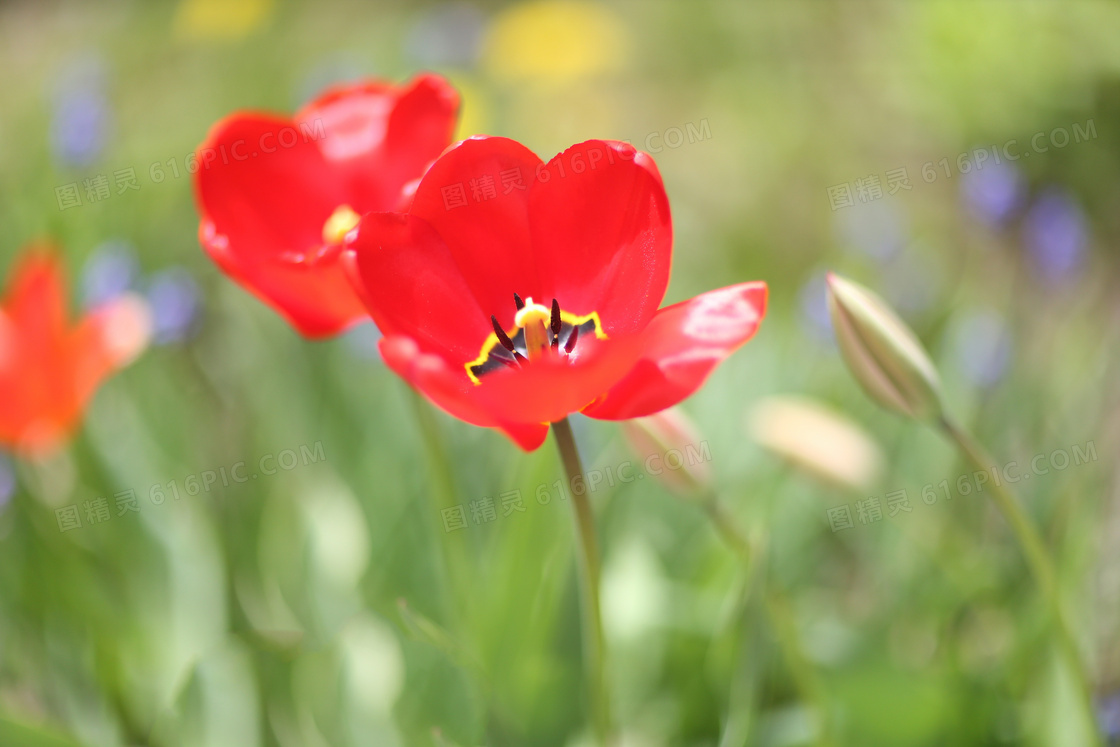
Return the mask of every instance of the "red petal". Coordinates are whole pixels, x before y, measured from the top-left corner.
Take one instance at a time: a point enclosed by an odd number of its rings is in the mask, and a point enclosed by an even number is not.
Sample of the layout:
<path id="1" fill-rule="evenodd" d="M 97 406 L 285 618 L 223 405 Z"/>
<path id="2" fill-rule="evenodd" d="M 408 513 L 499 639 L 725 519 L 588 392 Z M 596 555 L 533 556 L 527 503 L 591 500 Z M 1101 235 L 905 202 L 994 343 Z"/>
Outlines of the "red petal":
<path id="1" fill-rule="evenodd" d="M 60 344 L 67 326 L 65 281 L 63 266 L 52 249 L 45 246 L 28 249 L 11 270 L 7 296 L 3 305 L 8 318 L 19 337 L 24 350 L 29 346 L 41 347 Z"/>
<path id="2" fill-rule="evenodd" d="M 559 359 L 535 361 L 521 369 L 494 372 L 483 378 L 480 385 L 473 385 L 460 367 L 451 365 L 438 355 L 424 353 L 415 341 L 405 335 L 383 337 L 379 345 L 386 364 L 436 405 L 453 416 L 475 425 L 501 428 L 524 448 L 538 437 L 543 439 L 538 426 L 558 420 L 583 407 L 632 368 L 640 350 L 640 340 L 637 336 L 604 342 L 584 347 L 576 364 Z"/>
<path id="3" fill-rule="evenodd" d="M 549 425 L 545 423 L 527 424 L 503 425 L 499 429 L 524 451 L 533 451 L 541 446 L 548 436 Z"/>
<path id="4" fill-rule="evenodd" d="M 317 141 L 300 136 L 290 121 L 263 115 L 242 114 L 233 116 L 217 124 L 197 153 L 199 168 L 195 176 L 196 195 L 201 212 L 229 242 L 228 251 L 244 261 L 317 255 L 323 242 L 322 233 L 324 224 L 334 211 L 348 200 L 346 191 L 320 151 Z"/>
<path id="5" fill-rule="evenodd" d="M 44 247 L 32 250 L 22 257 L 12 269 L 0 320 L 0 441 L 16 449 L 37 448 L 28 440 L 36 435 L 29 432 L 31 424 L 42 424 L 36 429 L 41 436 L 54 429 L 58 411 L 73 410 L 66 343 L 65 293 L 61 264 L 50 250 Z"/>
<path id="6" fill-rule="evenodd" d="M 383 337 L 379 344 L 383 358 L 388 366 L 433 403 L 449 414 L 474 425 L 498 428 L 524 451 L 532 451 L 539 447 L 547 437 L 548 427 L 546 423 L 498 422 L 482 409 L 477 402 L 478 388 L 450 368 L 438 356 L 423 354 L 413 340 L 403 336 Z"/>
<path id="7" fill-rule="evenodd" d="M 462 371 L 451 368 L 443 359 L 436 355 L 423 353 L 415 341 L 405 336 L 395 335 L 383 337 L 379 342 L 379 349 L 386 364 L 432 402 L 450 415 L 475 425 L 494 428 L 497 424 L 493 416 L 480 407 L 477 400 L 478 388 L 474 386 Z"/>
<path id="8" fill-rule="evenodd" d="M 641 340 L 638 335 L 599 341 L 593 339 L 579 346 L 578 358 L 547 357 L 534 361 L 523 368 L 496 371 L 483 377 L 475 395 L 478 405 L 502 423 L 532 423 L 555 422 L 583 408 L 621 379 L 631 369 L 641 353 Z"/>
<path id="9" fill-rule="evenodd" d="M 589 340 L 578 347 L 575 355 L 565 358 L 546 356 L 520 369 L 492 372 L 475 386 L 466 375 L 463 364 L 473 359 L 490 331 L 489 322 L 470 293 L 449 248 L 425 221 L 407 215 L 375 213 L 367 215 L 349 240 L 343 261 L 366 299 L 372 315 L 386 336 L 380 345 L 387 364 L 441 408 L 462 420 L 489 427 L 501 426 L 509 431 L 519 425 L 535 425 L 558 420 L 588 404 L 631 369 L 640 352 L 640 340 L 635 334 L 605 341 Z"/>
<path id="10" fill-rule="evenodd" d="M 763 282 L 750 282 L 711 291 L 684 302 L 660 310 L 642 334 L 644 344 L 641 358 L 631 371 L 608 391 L 602 399 L 583 411 L 587 416 L 609 420 L 618 420 L 649 415 L 678 403 L 696 391 L 720 362 L 752 337 L 765 313 L 768 287 Z"/>
<path id="11" fill-rule="evenodd" d="M 212 222 L 204 218 L 200 225 L 200 244 L 224 272 L 279 313 L 304 336 L 318 338 L 336 334 L 352 324 L 367 318 L 368 313 L 358 297 L 337 258 L 328 258 L 316 263 L 299 263 L 244 257 L 236 254 L 227 238 L 217 233 Z"/>
<path id="12" fill-rule="evenodd" d="M 479 305 L 486 314 L 495 314 L 503 326 L 511 326 L 515 311 L 512 293 L 540 298 L 543 290 L 529 231 L 528 192 L 540 160 L 520 143 L 504 138 L 479 136 L 466 140 L 447 150 L 432 166 L 419 184 L 409 212 L 427 221 L 443 239 Z M 509 186 L 518 177 L 524 189 Z"/>
<path id="13" fill-rule="evenodd" d="M 401 89 L 376 81 L 330 90 L 290 120 L 259 114 L 237 114 L 217 124 L 197 153 L 200 167 L 195 177 L 196 196 L 204 220 L 200 230 L 205 248 L 223 269 L 281 313 L 306 336 L 332 335 L 366 315 L 322 235 L 324 223 L 343 204 L 358 212 L 394 209 L 401 203 L 404 186 L 415 181 L 452 138 L 459 97 L 440 77 L 426 74 Z M 315 263 L 313 267 L 303 265 L 305 258 Z"/>
<path id="14" fill-rule="evenodd" d="M 580 315 L 598 311 L 607 334 L 641 331 L 656 311 L 667 288 L 671 264 L 672 232 L 669 205 L 658 170 L 649 156 L 622 142 L 594 140 L 575 145 L 552 159 L 541 171 L 530 195 L 532 245 L 546 283 L 544 299 L 557 298 L 563 309 Z"/>
<path id="15" fill-rule="evenodd" d="M 466 140 L 444 153 L 420 182 L 409 212 L 428 221 L 444 239 L 482 309 L 508 327 L 515 310 L 509 300 L 514 292 L 546 303 L 556 296 L 564 309 L 580 315 L 598 310 L 607 332 L 628 333 L 641 329 L 656 310 L 668 282 L 671 252 L 671 225 L 668 203 L 658 172 L 650 157 L 621 142 L 591 141 L 574 146 L 543 166 L 534 154 L 510 139 L 480 136 Z"/>
<path id="16" fill-rule="evenodd" d="M 88 317 L 76 328 L 71 328 L 66 317 L 65 283 L 61 264 L 50 250 L 32 249 L 13 269 L 8 293 L 0 309 L 0 441 L 24 455 L 37 455 L 52 449 L 75 428 L 88 401 L 102 380 L 118 366 L 108 346 L 99 314 Z"/>
<path id="17" fill-rule="evenodd" d="M 442 77 L 429 74 L 418 76 L 406 86 L 397 87 L 374 81 L 330 89 L 294 116 L 302 132 L 313 133 L 323 154 L 344 182 L 351 206 L 359 213 L 394 210 L 400 207 L 403 187 L 422 176 L 429 164 L 439 156 L 452 140 L 459 104 L 458 94 Z"/>
<path id="18" fill-rule="evenodd" d="M 438 354 L 459 367 L 478 356 L 482 345 L 492 331 L 489 317 L 479 307 L 444 241 L 424 220 L 408 215 L 393 213 L 370 213 L 363 218 L 356 232 L 351 234 L 343 259 L 374 320 L 385 335 L 402 335 L 412 338 L 424 352 Z"/>

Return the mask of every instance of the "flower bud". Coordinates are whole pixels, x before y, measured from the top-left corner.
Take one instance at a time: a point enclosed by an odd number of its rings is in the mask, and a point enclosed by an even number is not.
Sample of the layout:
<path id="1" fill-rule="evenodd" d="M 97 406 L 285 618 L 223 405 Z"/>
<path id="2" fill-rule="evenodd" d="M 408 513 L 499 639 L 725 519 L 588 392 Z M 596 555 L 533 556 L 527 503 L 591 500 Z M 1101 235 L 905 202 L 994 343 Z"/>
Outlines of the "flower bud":
<path id="1" fill-rule="evenodd" d="M 747 421 L 748 431 L 755 442 L 800 469 L 830 484 L 857 491 L 871 490 L 882 469 L 883 456 L 879 447 L 865 431 L 849 419 L 818 402 L 807 398 L 790 396 L 773 396 L 760 401 L 751 409 Z"/>
<path id="2" fill-rule="evenodd" d="M 830 273 L 827 279 L 829 309 L 840 350 L 850 370 L 870 397 L 887 409 L 922 420 L 931 420 L 940 417 L 942 410 L 939 376 L 923 347 L 911 330 L 902 322 L 883 300 L 865 287 Z"/>
<path id="3" fill-rule="evenodd" d="M 652 474 L 670 490 L 678 495 L 686 497 L 698 494 L 711 483 L 711 472 L 708 460 L 707 444 L 702 441 L 696 427 L 683 411 L 675 406 L 651 415 L 623 421 L 621 427 L 624 438 L 633 453 L 642 459 L 644 464 L 657 464 L 660 471 Z"/>

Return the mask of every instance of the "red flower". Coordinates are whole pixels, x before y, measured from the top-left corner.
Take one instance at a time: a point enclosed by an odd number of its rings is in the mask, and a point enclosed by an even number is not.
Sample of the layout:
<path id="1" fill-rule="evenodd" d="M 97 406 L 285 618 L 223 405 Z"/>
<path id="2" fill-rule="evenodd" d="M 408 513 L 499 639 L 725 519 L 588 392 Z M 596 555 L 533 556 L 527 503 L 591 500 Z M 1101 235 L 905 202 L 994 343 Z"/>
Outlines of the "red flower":
<path id="1" fill-rule="evenodd" d="M 448 413 L 477 425 L 500 428 L 526 450 L 536 449 L 546 437 L 549 425 L 578 410 L 593 418 L 615 420 L 647 415 L 676 404 L 699 388 L 716 365 L 753 335 L 765 311 L 767 288 L 761 281 L 729 286 L 659 310 L 670 274 L 671 225 L 668 201 L 657 169 L 650 156 L 620 142 L 590 141 L 572 147 L 545 164 L 523 146 L 509 139 L 477 136 L 446 150 L 420 181 L 407 214 L 368 214 L 348 237 L 344 261 L 371 314 L 384 334 L 380 349 L 390 367 Z"/>
<path id="2" fill-rule="evenodd" d="M 332 335 L 368 316 L 336 261 L 343 237 L 365 212 L 397 210 L 407 199 L 407 190 L 452 140 L 458 106 L 458 95 L 441 77 L 424 74 L 402 88 L 376 81 L 332 89 L 288 119 L 260 113 L 240 112 L 216 123 L 196 154 L 195 192 L 201 216 L 200 242 L 220 268 L 276 310 L 307 337 Z"/>
<path id="3" fill-rule="evenodd" d="M 31 249 L 15 266 L 4 300 L 0 301 L 0 444 L 25 456 L 41 456 L 58 446 L 76 427 L 82 413 L 102 379 L 132 360 L 146 344 L 150 327 L 146 306 L 128 295 L 97 309 L 73 327 L 67 321 L 64 278 L 59 260 L 47 249 Z"/>

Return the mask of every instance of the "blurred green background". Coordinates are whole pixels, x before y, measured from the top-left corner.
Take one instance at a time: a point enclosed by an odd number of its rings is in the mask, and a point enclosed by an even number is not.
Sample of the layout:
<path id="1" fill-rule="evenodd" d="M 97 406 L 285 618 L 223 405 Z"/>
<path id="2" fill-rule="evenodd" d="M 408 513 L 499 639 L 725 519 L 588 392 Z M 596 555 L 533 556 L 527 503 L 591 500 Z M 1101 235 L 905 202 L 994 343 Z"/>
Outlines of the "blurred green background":
<path id="1" fill-rule="evenodd" d="M 730 2 L 643 0 L 588 2 L 27 2 L 0 4 L 0 273 L 32 239 L 54 240 L 69 264 L 76 308 L 128 288 L 147 295 L 156 317 L 156 345 L 101 389 L 69 448 L 46 462 L 0 461 L 0 745 L 117 746 L 588 745 L 571 519 L 565 498 L 536 499 L 562 475 L 553 444 L 526 455 L 500 436 L 433 412 L 378 362 L 372 328 L 311 344 L 214 268 L 201 251 L 186 159 L 214 121 L 241 107 L 291 112 L 327 84 L 372 75 L 401 81 L 426 68 L 447 75 L 464 96 L 461 132 L 512 136 L 545 157 L 590 137 L 626 139 L 655 155 L 672 202 L 677 251 L 667 303 L 743 279 L 769 282 L 772 307 L 758 335 L 683 406 L 707 449 L 714 491 L 765 552 L 764 582 L 783 599 L 782 627 L 741 598 L 748 570 L 709 527 L 704 514 L 654 475 L 594 492 L 605 562 L 604 603 L 614 705 L 624 745 L 1078 745 L 1076 707 L 1034 584 L 1004 522 L 954 452 L 932 432 L 876 409 L 843 367 L 829 329 L 822 276 L 832 268 L 877 289 L 915 329 L 941 369 L 951 409 L 1021 481 L 1014 485 L 1049 542 L 1093 679 L 1101 728 L 1120 741 L 1120 277 L 1120 6 L 1111 2 Z M 589 468 L 641 462 L 615 424 L 576 418 L 576 435 Z M 462 506 L 469 526 L 448 532 L 440 507 Z M 61 532 L 56 509 L 76 505 L 83 526 Z M 133 490 L 141 510 L 118 515 L 114 495 Z M 518 489 L 526 510 L 505 516 L 500 495 Z M 85 503 L 106 497 L 111 518 L 90 522 Z M 912 510 L 889 513 L 887 496 L 902 489 Z M 783 656 L 782 635 L 798 642 L 801 658 Z M 130 168 L 138 188 L 117 190 Z"/>

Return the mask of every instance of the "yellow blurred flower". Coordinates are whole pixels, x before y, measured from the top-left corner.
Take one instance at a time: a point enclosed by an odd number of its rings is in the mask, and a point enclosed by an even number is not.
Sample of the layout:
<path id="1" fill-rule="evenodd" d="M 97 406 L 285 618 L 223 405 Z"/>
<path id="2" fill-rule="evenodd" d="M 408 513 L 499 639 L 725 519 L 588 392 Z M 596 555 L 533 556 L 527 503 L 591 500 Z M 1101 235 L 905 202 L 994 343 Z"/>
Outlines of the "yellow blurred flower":
<path id="1" fill-rule="evenodd" d="M 821 404 L 807 398 L 784 396 L 777 396 L 760 401 L 748 415 L 748 432 L 758 444 L 795 465 L 828 482 L 857 490 L 869 488 L 878 477 L 883 460 L 880 448 L 858 425 Z"/>
<path id="2" fill-rule="evenodd" d="M 519 133 L 529 133 L 538 153 L 544 157 L 546 153 L 558 152 L 591 136 L 619 138 L 626 134 L 624 113 L 620 106 L 618 94 L 609 86 L 591 83 L 559 86 L 526 86 L 511 97 L 503 112 L 508 127 Z"/>
<path id="3" fill-rule="evenodd" d="M 231 41 L 243 38 L 261 26 L 270 15 L 274 6 L 273 0 L 181 0 L 176 12 L 174 23 L 176 33 L 190 39 Z"/>
<path id="4" fill-rule="evenodd" d="M 606 7 L 586 0 L 530 0 L 507 9 L 495 17 L 484 40 L 482 61 L 484 68 L 496 78 L 512 82 L 532 82 L 561 83 L 621 69 L 629 49 L 629 36 L 620 18 Z"/>

